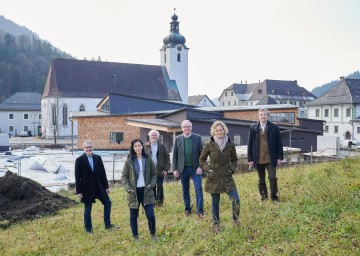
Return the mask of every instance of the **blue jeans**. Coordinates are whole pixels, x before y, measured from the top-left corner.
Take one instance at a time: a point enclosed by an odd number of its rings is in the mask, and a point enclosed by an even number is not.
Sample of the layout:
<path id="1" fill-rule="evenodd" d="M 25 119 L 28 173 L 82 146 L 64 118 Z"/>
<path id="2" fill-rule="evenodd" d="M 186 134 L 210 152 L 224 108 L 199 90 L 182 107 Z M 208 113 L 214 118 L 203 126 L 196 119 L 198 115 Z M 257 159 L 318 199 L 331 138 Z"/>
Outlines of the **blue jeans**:
<path id="1" fill-rule="evenodd" d="M 235 190 L 227 193 L 232 203 L 232 218 L 234 221 L 238 220 L 240 213 L 240 199 L 237 190 Z M 212 213 L 213 223 L 215 224 L 219 224 L 220 222 L 219 214 L 220 194 L 216 193 L 211 193 L 212 199 Z"/>
<path id="2" fill-rule="evenodd" d="M 138 198 L 139 205 L 141 204 L 144 208 L 146 216 L 148 220 L 148 225 L 150 233 L 151 234 L 155 234 L 156 232 L 156 223 L 154 210 L 154 206 L 153 204 L 145 205 L 144 207 L 144 187 L 140 187 L 142 188 L 136 188 L 137 200 Z M 130 208 L 130 224 L 133 236 L 133 237 L 138 236 L 138 220 L 137 220 L 139 213 L 139 208 L 135 209 Z"/>
<path id="3" fill-rule="evenodd" d="M 109 197 L 105 195 L 101 194 L 100 194 L 95 197 L 98 198 L 100 200 L 104 207 L 104 221 L 105 227 L 106 227 L 111 225 L 110 217 L 111 211 L 111 205 L 112 203 Z M 92 207 L 92 203 L 84 203 L 85 208 L 84 211 L 84 220 L 85 230 L 88 232 L 92 232 L 92 222 L 91 215 Z"/>
<path id="4" fill-rule="evenodd" d="M 191 167 L 184 167 L 183 171 L 180 176 L 181 180 L 182 187 L 183 193 L 183 198 L 185 207 L 185 211 L 187 211 L 191 214 L 191 209 L 190 200 L 191 202 L 190 193 L 190 177 L 193 179 L 196 198 L 196 204 L 197 208 L 196 212 L 199 213 L 203 214 L 204 213 L 203 204 L 204 204 L 202 187 L 202 175 L 197 175 L 195 170 Z"/>

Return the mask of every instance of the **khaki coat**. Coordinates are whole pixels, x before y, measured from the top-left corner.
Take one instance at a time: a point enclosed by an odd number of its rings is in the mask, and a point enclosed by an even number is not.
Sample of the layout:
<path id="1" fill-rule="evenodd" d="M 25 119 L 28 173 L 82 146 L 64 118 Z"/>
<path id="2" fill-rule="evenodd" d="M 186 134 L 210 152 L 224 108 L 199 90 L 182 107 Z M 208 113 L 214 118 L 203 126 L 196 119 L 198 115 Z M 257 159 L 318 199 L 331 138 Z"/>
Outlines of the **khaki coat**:
<path id="1" fill-rule="evenodd" d="M 236 185 L 232 176 L 236 169 L 237 164 L 237 160 L 238 160 L 234 143 L 229 139 L 225 147 L 222 152 L 212 137 L 211 139 L 205 143 L 205 144 L 199 159 L 200 164 L 203 170 L 207 172 L 205 187 L 205 191 L 209 193 L 219 193 L 230 192 L 236 190 Z M 209 162 L 207 162 L 208 156 L 209 158 Z"/>

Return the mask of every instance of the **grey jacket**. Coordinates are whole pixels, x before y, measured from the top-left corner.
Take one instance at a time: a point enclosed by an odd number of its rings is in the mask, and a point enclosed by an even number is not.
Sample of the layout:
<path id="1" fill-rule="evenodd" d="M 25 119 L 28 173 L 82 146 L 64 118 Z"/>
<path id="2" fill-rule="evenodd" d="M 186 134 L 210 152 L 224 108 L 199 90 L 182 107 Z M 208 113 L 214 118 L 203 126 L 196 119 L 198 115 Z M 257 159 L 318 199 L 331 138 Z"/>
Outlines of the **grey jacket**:
<path id="1" fill-rule="evenodd" d="M 185 157 L 184 148 L 184 135 L 182 134 L 176 137 L 174 148 L 173 151 L 172 162 L 173 170 L 178 170 L 180 174 L 181 174 L 184 168 Z M 192 145 L 192 167 L 193 167 L 195 171 L 200 166 L 199 162 L 199 158 L 203 148 L 203 144 L 202 141 L 201 136 L 195 133 L 191 133 Z"/>

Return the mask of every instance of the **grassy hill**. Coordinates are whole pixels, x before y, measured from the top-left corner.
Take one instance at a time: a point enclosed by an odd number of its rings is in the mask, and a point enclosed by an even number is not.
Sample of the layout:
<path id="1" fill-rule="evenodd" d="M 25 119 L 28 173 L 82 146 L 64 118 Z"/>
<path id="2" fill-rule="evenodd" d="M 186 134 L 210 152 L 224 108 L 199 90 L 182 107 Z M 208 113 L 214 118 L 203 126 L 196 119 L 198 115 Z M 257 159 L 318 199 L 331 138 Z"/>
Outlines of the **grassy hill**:
<path id="1" fill-rule="evenodd" d="M 139 213 L 139 232 L 143 242 L 136 244 L 132 240 L 129 222 L 129 212 L 126 202 L 126 194 L 122 187 L 116 186 L 112 189 L 111 198 L 113 203 L 112 222 L 121 226 L 121 229 L 110 231 L 104 230 L 102 219 L 102 205 L 98 201 L 93 208 L 93 217 L 94 235 L 85 234 L 83 226 L 83 204 L 63 211 L 55 216 L 47 217 L 14 225 L 7 229 L 0 231 L 0 255 L 360 255 L 360 158 L 352 158 L 337 162 L 281 168 L 278 172 L 280 204 L 266 203 L 259 206 L 259 196 L 257 190 L 257 176 L 255 172 L 236 174 L 235 178 L 241 199 L 241 224 L 238 228 L 233 226 L 231 220 L 231 204 L 226 195 L 222 195 L 220 212 L 222 232 L 217 235 L 212 232 L 211 213 L 211 196 L 205 192 L 205 220 L 198 220 L 195 215 L 185 219 L 183 207 L 180 182 L 165 183 L 165 200 L 164 207 L 155 209 L 159 242 L 155 243 L 150 240 L 144 210 Z M 72 198 L 76 198 L 74 193 L 62 192 Z"/>

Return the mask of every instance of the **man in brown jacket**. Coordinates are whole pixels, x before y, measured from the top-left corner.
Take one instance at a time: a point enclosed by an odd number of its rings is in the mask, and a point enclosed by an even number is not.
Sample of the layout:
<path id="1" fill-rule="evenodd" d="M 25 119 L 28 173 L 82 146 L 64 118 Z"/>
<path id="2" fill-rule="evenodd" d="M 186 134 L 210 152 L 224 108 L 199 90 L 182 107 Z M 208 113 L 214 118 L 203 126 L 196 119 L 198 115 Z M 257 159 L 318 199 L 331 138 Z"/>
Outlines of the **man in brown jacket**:
<path id="1" fill-rule="evenodd" d="M 144 148 L 146 153 L 150 156 L 156 167 L 157 173 L 157 183 L 154 189 L 154 193 L 156 200 L 157 207 L 163 205 L 164 198 L 163 185 L 164 179 L 167 175 L 170 167 L 170 156 L 165 144 L 159 141 L 159 132 L 156 130 L 151 130 L 148 134 L 150 141 L 144 144 Z"/>
<path id="2" fill-rule="evenodd" d="M 259 122 L 258 122 L 250 127 L 248 143 L 248 153 L 247 151 L 249 167 L 255 167 L 257 170 L 259 178 L 259 190 L 262 201 L 266 200 L 268 196 L 267 188 L 265 178 L 265 168 L 268 170 L 268 178 L 270 182 L 271 198 L 273 202 L 278 202 L 277 190 L 278 191 L 276 172 L 276 167 L 282 163 L 283 155 L 283 147 L 279 127 L 268 120 L 269 116 L 269 111 L 266 109 L 261 109 L 258 111 L 259 115 Z"/>

